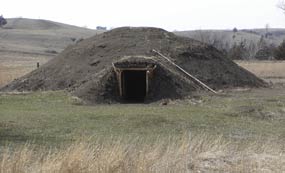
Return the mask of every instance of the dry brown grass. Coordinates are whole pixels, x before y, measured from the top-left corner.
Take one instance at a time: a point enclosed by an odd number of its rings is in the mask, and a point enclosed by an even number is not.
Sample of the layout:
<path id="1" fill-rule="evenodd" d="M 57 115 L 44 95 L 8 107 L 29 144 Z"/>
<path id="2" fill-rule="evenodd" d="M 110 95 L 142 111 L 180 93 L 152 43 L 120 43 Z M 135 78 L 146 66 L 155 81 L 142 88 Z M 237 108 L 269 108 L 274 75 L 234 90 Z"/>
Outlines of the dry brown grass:
<path id="1" fill-rule="evenodd" d="M 269 82 L 271 81 L 273 83 L 285 83 L 285 61 L 236 61 L 237 64 L 248 70 L 253 73 L 259 77 L 264 79 Z"/>
<path id="2" fill-rule="evenodd" d="M 20 77 L 24 75 L 33 70 L 33 68 L 23 67 L 13 67 L 1 66 L 0 64 L 0 87 L 14 80 L 15 79 Z"/>
<path id="3" fill-rule="evenodd" d="M 205 135 L 190 137 L 185 135 L 182 139 L 169 141 L 158 141 L 151 144 L 141 144 L 141 141 L 129 141 L 119 140 L 111 141 L 107 143 L 91 142 L 84 140 L 86 142 L 77 142 L 65 148 L 56 150 L 35 149 L 28 145 L 12 150 L 8 147 L 1 150 L 0 163 L 0 173 L 6 173 L 10 172 L 17 173 L 23 172 L 32 173 L 36 173 L 40 172 L 45 173 L 58 173 L 119 172 L 128 172 L 132 173 L 137 172 L 285 172 L 285 156 L 281 146 L 275 145 L 272 142 L 268 143 L 253 143 L 242 146 L 233 142 L 228 142 L 220 137 L 216 138 Z"/>
<path id="4" fill-rule="evenodd" d="M 26 55 L 23 55 L 19 57 L 19 55 L 15 56 L 5 55 L 2 57 L 0 57 L 0 87 L 14 80 L 15 79 L 20 77 L 36 69 L 36 64 L 38 61 L 41 65 L 48 61 L 48 59 L 50 58 L 41 56 L 37 57 L 30 57 Z"/>

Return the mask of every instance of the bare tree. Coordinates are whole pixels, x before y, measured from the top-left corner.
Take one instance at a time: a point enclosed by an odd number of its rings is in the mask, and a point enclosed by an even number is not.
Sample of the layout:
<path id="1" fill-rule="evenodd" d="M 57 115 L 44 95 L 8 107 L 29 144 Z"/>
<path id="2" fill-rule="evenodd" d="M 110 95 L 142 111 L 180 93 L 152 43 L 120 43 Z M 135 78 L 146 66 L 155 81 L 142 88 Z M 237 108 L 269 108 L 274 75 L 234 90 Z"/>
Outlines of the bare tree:
<path id="1" fill-rule="evenodd" d="M 253 41 L 251 40 L 248 44 L 247 50 L 249 58 L 248 56 L 248 59 L 254 59 L 254 58 L 256 54 L 259 50 L 260 49 L 258 44 L 257 44 Z"/>
<path id="2" fill-rule="evenodd" d="M 7 21 L 1 14 L 0 19 L 0 27 L 1 27 L 7 24 Z"/>
<path id="3" fill-rule="evenodd" d="M 279 46 L 276 50 L 275 48 L 274 54 L 274 58 L 278 60 L 285 60 L 285 55 L 284 57 L 285 51 L 285 39 Z"/>
<path id="4" fill-rule="evenodd" d="M 202 42 L 206 44 L 210 45 L 222 51 L 228 50 L 226 44 L 228 44 L 226 39 L 226 35 L 222 33 L 216 33 L 212 31 L 202 30 L 197 30 L 193 36 L 192 37 L 192 38 Z"/>
<path id="5" fill-rule="evenodd" d="M 267 24 L 265 26 L 265 38 L 269 38 L 267 37 L 270 36 L 270 30 L 269 32 L 270 26 L 271 25 Z"/>
<path id="6" fill-rule="evenodd" d="M 284 13 L 285 11 L 285 4 L 284 0 L 280 1 L 277 5 L 277 7 L 283 11 Z"/>

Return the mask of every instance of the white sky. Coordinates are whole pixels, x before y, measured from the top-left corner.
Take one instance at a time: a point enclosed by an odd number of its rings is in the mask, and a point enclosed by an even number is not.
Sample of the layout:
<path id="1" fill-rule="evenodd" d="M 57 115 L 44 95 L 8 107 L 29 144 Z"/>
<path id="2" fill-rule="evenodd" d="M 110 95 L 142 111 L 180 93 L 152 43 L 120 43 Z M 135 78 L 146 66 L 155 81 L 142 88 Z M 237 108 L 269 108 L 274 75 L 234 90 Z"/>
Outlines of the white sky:
<path id="1" fill-rule="evenodd" d="M 210 29 L 231 29 L 235 27 L 239 29 L 252 28 L 264 28 L 267 23 L 272 28 L 285 28 L 285 14 L 276 6 L 280 0 L 139 0 L 59 0 L 4 0 L 0 2 L 0 14 L 7 18 L 18 17 L 40 19 L 45 19 L 80 26 L 86 26 L 89 28 L 96 28 L 97 25 L 110 27 L 129 26 L 147 26 L 160 27 L 170 31 L 177 30 Z"/>

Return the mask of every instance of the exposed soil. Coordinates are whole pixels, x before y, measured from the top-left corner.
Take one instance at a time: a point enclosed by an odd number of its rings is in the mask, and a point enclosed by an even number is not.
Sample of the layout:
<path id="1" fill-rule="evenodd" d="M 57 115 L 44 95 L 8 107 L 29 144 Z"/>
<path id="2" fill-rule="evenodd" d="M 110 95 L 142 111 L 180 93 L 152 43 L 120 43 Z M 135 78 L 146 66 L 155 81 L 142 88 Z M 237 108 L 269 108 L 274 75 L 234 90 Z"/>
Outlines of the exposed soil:
<path id="1" fill-rule="evenodd" d="M 143 57 L 150 60 L 157 65 L 153 77 L 147 101 L 151 101 L 166 98 L 180 98 L 188 95 L 200 88 L 197 84 L 194 83 L 181 72 L 151 50 L 157 50 L 185 69 L 185 70 L 199 79 L 214 89 L 219 89 L 237 87 L 257 87 L 266 86 L 265 82 L 246 70 L 240 67 L 230 60 L 223 56 L 223 54 L 211 46 L 202 43 L 188 38 L 180 37 L 161 29 L 153 28 L 135 28 L 126 27 L 115 29 L 84 40 L 68 47 L 59 55 L 38 69 L 13 82 L 1 89 L 3 91 L 11 91 L 15 90 L 22 91 L 51 90 L 57 90 L 66 89 L 87 102 L 94 103 L 120 101 L 118 87 L 118 82 L 112 64 L 127 57 L 129 61 L 136 57 Z"/>

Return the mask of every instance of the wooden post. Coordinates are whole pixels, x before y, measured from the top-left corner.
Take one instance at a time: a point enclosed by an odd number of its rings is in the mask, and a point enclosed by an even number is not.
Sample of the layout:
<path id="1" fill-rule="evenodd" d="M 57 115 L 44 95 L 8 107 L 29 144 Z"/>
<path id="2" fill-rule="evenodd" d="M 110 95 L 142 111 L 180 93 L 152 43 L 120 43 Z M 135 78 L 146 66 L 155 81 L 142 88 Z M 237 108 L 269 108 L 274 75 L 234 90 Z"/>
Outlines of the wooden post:
<path id="1" fill-rule="evenodd" d="M 146 72 L 146 96 L 147 96 L 149 88 L 149 75 L 150 73 L 148 69 Z"/>
<path id="2" fill-rule="evenodd" d="M 119 84 L 119 89 L 120 95 L 122 98 L 123 94 L 123 91 L 122 86 L 123 88 L 122 83 L 122 72 L 123 71 L 119 70 L 118 74 L 118 78 L 119 82 L 118 80 Z"/>
<path id="3" fill-rule="evenodd" d="M 113 62 L 112 64 L 113 68 L 116 74 L 119 86 L 119 93 L 122 98 L 123 95 L 122 86 L 123 88 L 122 83 L 122 70 L 121 69 L 117 69 L 114 64 Z"/>

